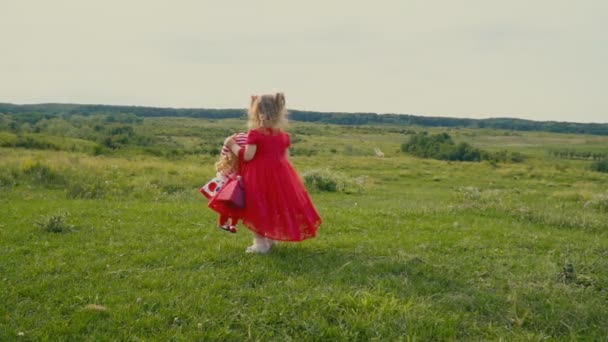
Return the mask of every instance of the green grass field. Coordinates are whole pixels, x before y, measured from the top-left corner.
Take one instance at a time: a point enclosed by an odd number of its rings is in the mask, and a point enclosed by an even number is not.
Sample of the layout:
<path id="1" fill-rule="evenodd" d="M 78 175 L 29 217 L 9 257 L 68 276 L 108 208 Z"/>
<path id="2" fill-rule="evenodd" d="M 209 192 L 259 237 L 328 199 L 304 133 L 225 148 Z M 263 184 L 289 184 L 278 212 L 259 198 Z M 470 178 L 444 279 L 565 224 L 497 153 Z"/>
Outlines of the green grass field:
<path id="1" fill-rule="evenodd" d="M 215 228 L 216 217 L 196 189 L 214 175 L 215 156 L 202 153 L 149 153 L 151 148 L 185 150 L 221 143 L 223 137 L 245 126 L 241 120 L 145 119 L 135 132 L 157 137 L 156 145 L 90 153 L 92 142 L 66 137 L 31 136 L 54 143 L 48 150 L 0 147 L 0 341 L 209 340 L 234 341 L 327 341 L 560 340 L 608 341 L 608 174 L 590 171 L 588 160 L 557 159 L 546 152 L 552 149 L 567 148 L 606 152 L 608 137 L 490 130 L 450 129 L 453 138 L 483 149 L 521 152 L 526 158 L 523 163 L 451 162 L 414 158 L 399 150 L 408 137 L 401 127 L 356 127 L 295 123 L 289 128 L 294 138 L 292 162 L 302 175 L 319 171 L 344 186 L 333 192 L 311 189 L 311 196 L 324 221 L 317 238 L 300 243 L 281 243 L 267 255 L 251 255 L 244 252 L 252 237 L 243 225 L 235 235 Z M 2 132 L 0 141 L 14 141 L 16 135 Z M 374 147 L 384 151 L 385 158 L 375 157 Z"/>

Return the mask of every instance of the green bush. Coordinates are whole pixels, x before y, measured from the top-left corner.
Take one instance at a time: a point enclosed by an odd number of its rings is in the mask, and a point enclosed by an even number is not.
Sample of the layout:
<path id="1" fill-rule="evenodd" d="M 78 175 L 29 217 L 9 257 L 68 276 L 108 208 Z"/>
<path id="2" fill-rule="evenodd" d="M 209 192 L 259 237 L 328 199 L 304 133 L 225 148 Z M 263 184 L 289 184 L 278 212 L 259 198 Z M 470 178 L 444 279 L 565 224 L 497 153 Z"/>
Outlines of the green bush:
<path id="1" fill-rule="evenodd" d="M 401 148 L 403 152 L 407 152 L 419 157 L 426 158 L 430 158 L 442 160 L 461 161 L 481 161 L 482 151 L 466 143 L 462 142 L 456 145 L 453 141 L 449 134 L 445 133 L 429 135 L 425 132 L 412 135 L 407 143 L 402 144 Z"/>
<path id="2" fill-rule="evenodd" d="M 312 189 L 321 191 L 334 192 L 338 190 L 338 182 L 336 179 L 335 175 L 331 174 L 328 170 L 313 170 L 308 172 L 303 175 L 306 187 L 310 190 Z"/>
<path id="3" fill-rule="evenodd" d="M 591 165 L 591 170 L 599 172 L 608 173 L 608 159 L 604 159 L 593 162 Z"/>
<path id="4" fill-rule="evenodd" d="M 491 162 L 521 162 L 525 159 L 522 154 L 515 152 L 504 151 L 492 152 L 486 152 L 474 147 L 467 143 L 463 142 L 455 144 L 450 135 L 445 133 L 430 135 L 424 132 L 411 135 L 408 142 L 402 144 L 401 149 L 403 152 L 412 154 L 419 157 L 453 161 L 467 161 L 478 162 L 482 160 L 487 160 Z"/>
<path id="5" fill-rule="evenodd" d="M 107 150 L 104 146 L 100 145 L 94 145 L 91 151 L 91 154 L 95 156 L 103 155 Z"/>

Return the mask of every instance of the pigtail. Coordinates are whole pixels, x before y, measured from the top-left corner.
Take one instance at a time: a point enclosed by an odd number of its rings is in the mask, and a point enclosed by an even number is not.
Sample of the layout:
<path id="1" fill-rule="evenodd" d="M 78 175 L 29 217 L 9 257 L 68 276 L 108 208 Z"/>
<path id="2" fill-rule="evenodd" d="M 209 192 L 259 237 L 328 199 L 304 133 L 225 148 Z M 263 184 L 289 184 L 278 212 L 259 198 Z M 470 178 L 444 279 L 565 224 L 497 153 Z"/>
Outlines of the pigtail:
<path id="1" fill-rule="evenodd" d="M 275 101 L 277 109 L 277 112 L 280 113 L 284 111 L 285 109 L 285 105 L 286 103 L 284 94 L 280 92 L 277 92 L 275 96 Z"/>
<path id="2" fill-rule="evenodd" d="M 258 113 L 259 111 L 258 106 L 259 108 L 259 102 L 260 96 L 256 95 L 251 95 L 249 108 L 247 112 L 248 121 L 247 125 L 250 129 L 254 129 L 259 127 L 261 126 L 261 122 L 260 122 Z"/>

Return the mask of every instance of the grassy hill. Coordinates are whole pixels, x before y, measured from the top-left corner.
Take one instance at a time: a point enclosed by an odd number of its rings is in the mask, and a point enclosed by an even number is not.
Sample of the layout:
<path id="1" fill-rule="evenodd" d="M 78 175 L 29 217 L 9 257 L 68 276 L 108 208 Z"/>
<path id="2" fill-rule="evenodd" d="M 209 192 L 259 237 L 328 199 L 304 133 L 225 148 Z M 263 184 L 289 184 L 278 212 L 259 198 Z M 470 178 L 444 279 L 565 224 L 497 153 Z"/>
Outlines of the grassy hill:
<path id="1" fill-rule="evenodd" d="M 245 255 L 251 236 L 243 225 L 234 236 L 215 228 L 216 217 L 196 189 L 214 175 L 213 164 L 224 136 L 244 129 L 244 120 L 152 117 L 122 122 L 96 115 L 31 124 L 14 132 L 7 127 L 0 135 L 0 333 L 0 340 L 344 340 L 604 340 L 608 334 L 608 229 L 608 174 L 591 170 L 592 160 L 554 151 L 606 152 L 608 137 L 595 135 L 524 132 L 486 128 L 422 128 L 415 126 L 350 126 L 294 121 L 289 128 L 293 141 L 292 161 L 308 185 L 314 202 L 323 219 L 318 238 L 298 244 L 281 243 L 267 255 Z M 526 157 L 521 163 L 455 162 L 416 158 L 400 150 L 411 134 L 422 130 L 449 134 L 455 140 L 484 150 L 518 152 Z M 336 187 L 319 186 L 311 174 Z M 376 157 L 375 148 L 384 152 L 384 158 Z"/>

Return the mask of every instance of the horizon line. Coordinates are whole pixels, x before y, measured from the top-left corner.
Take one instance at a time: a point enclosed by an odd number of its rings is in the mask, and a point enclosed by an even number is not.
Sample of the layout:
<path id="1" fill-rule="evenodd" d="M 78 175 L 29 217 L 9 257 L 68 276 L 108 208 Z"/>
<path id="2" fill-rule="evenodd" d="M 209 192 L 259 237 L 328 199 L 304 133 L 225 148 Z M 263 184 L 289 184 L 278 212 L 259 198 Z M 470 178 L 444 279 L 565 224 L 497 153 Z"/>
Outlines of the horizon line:
<path id="1" fill-rule="evenodd" d="M 358 112 L 336 111 L 323 111 L 313 110 L 293 109 L 287 109 L 290 111 L 307 112 L 325 114 L 349 114 L 360 115 L 364 114 L 385 115 L 398 115 L 445 119 L 468 120 L 480 121 L 487 120 L 496 120 L 501 119 L 516 120 L 543 123 L 560 123 L 585 124 L 608 125 L 608 122 L 582 122 L 568 121 L 546 120 L 538 120 L 504 116 L 477 118 L 441 116 L 431 115 L 387 112 L 383 113 L 377 112 Z M 5 102 L 0 102 L 0 104 L 19 106 L 53 105 L 66 105 L 89 106 L 125 107 L 148 108 L 164 109 L 183 110 L 241 110 L 246 110 L 246 108 L 234 108 L 200 107 L 180 107 L 162 106 L 123 104 L 82 103 L 58 102 L 19 103 Z"/>

